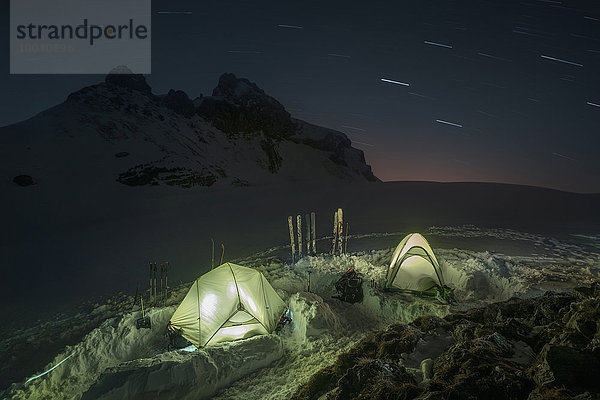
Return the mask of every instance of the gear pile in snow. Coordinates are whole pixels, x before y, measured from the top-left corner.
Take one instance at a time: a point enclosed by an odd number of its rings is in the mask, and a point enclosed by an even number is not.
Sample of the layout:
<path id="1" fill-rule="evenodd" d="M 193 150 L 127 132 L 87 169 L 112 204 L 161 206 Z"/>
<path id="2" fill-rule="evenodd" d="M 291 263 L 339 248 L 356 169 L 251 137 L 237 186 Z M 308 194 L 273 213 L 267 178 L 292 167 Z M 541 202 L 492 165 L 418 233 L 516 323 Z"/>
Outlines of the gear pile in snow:
<path id="1" fill-rule="evenodd" d="M 335 287 L 338 295 L 332 297 L 351 303 L 357 303 L 363 301 L 363 295 L 362 284 L 363 280 L 361 275 L 356 272 L 353 267 L 351 268 L 336 282 Z"/>

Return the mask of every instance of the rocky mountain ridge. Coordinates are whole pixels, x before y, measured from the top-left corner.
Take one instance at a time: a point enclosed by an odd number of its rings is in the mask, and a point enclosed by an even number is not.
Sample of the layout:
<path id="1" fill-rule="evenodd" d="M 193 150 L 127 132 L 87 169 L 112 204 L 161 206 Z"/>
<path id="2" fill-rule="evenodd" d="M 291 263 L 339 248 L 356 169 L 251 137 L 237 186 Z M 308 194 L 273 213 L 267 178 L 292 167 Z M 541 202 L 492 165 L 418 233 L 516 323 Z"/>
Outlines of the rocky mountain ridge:
<path id="1" fill-rule="evenodd" d="M 0 128 L 0 140 L 3 144 L 7 179 L 25 175 L 27 179 L 20 178 L 15 183 L 22 186 L 46 182 L 58 176 L 47 176 L 53 169 L 59 176 L 80 175 L 85 169 L 88 179 L 108 179 L 107 173 L 122 184 L 131 186 L 150 185 L 166 185 L 183 187 L 210 186 L 218 182 L 233 185 L 246 185 L 282 181 L 378 181 L 365 161 L 363 152 L 352 147 L 350 140 L 341 132 L 314 126 L 291 117 L 282 104 L 267 94 L 254 83 L 227 73 L 222 75 L 211 96 L 202 96 L 192 99 L 183 91 L 171 90 L 165 95 L 154 95 L 143 76 L 115 71 L 106 77 L 105 82 L 84 88 L 69 95 L 65 102 L 21 123 Z"/>

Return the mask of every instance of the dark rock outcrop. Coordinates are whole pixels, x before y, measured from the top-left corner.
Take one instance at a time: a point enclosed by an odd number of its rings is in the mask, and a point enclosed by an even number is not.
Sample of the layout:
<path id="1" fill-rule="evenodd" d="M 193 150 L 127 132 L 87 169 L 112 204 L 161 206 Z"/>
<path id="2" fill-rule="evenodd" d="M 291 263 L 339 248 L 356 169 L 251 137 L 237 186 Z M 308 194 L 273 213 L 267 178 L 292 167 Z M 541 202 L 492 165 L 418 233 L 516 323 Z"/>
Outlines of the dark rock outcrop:
<path id="1" fill-rule="evenodd" d="M 179 167 L 175 168 L 158 167 L 148 164 L 143 165 L 138 165 L 119 175 L 117 181 L 123 184 L 130 186 L 158 185 L 161 183 L 171 186 L 178 186 L 186 188 L 190 188 L 196 186 L 212 186 L 217 180 L 217 176 L 209 172 L 200 173 L 189 169 Z"/>
<path id="2" fill-rule="evenodd" d="M 297 128 L 292 121 L 290 114 L 285 110 L 284 106 L 275 99 L 267 94 L 255 84 L 244 78 L 237 78 L 234 74 L 226 73 L 220 77 L 217 87 L 213 90 L 212 97 L 204 98 L 198 107 L 198 114 L 204 118 L 212 122 L 215 127 L 230 135 L 243 134 L 253 136 L 261 133 L 267 139 L 281 140 L 294 134 Z"/>
<path id="3" fill-rule="evenodd" d="M 74 142 L 75 152 L 88 152 L 87 141 L 99 138 L 119 148 L 126 148 L 133 156 L 128 156 L 127 152 L 112 153 L 119 160 L 119 172 L 109 178 L 130 186 L 151 185 L 174 185 L 184 187 L 209 186 L 230 176 L 229 183 L 236 185 L 231 179 L 237 178 L 246 184 L 288 181 L 356 182 L 377 181 L 366 162 L 362 151 L 353 148 L 349 139 L 342 133 L 311 125 L 309 137 L 300 121 L 293 119 L 282 104 L 247 79 L 239 78 L 232 74 L 222 74 L 212 96 L 201 96 L 191 99 L 184 91 L 172 90 L 163 95 L 154 95 L 144 76 L 134 74 L 127 67 L 117 67 L 107 75 L 104 82 L 85 87 L 70 94 L 64 103 L 27 121 L 19 124 L 18 129 L 25 131 L 44 129 L 50 136 L 85 139 Z M 304 160 L 311 164 L 309 169 L 303 164 Z M 84 164 L 88 157 L 80 157 Z"/>
<path id="4" fill-rule="evenodd" d="M 341 399 L 346 398 L 379 399 L 397 398 L 406 399 L 517 399 L 539 400 L 560 399 L 600 399 L 600 283 L 587 288 L 580 288 L 568 293 L 550 293 L 535 299 L 513 299 L 482 308 L 451 314 L 443 319 L 422 316 L 409 325 L 395 325 L 385 331 L 372 333 L 347 353 L 340 355 L 334 364 L 318 372 L 294 394 L 294 399 Z M 433 375 L 401 366 L 405 355 L 414 350 L 418 342 L 426 339 L 435 341 L 435 331 L 440 329 L 452 331 L 453 342 L 433 361 Z M 427 358 L 421 362 L 421 370 L 430 363 Z"/>
<path id="5" fill-rule="evenodd" d="M 393 325 L 385 331 L 375 333 L 361 341 L 348 353 L 340 355 L 334 364 L 318 372 L 310 378 L 308 383 L 300 387 L 293 399 L 317 399 L 327 392 L 327 399 L 373 398 L 382 399 L 391 399 L 400 398 L 400 392 L 406 392 L 415 395 L 421 393 L 422 389 L 417 386 L 415 378 L 406 372 L 404 367 L 399 366 L 398 362 L 404 354 L 412 351 L 423 334 L 420 330 L 412 326 L 400 325 Z"/>
<path id="6" fill-rule="evenodd" d="M 294 120 L 297 127 L 296 135 L 291 138 L 293 141 L 330 153 L 330 160 L 338 164 L 348 167 L 361 175 L 369 182 L 377 182 L 380 180 L 375 177 L 370 166 L 366 163 L 363 151 L 352 147 L 352 144 L 349 138 L 341 132 L 313 125 L 300 120 Z"/>
<path id="7" fill-rule="evenodd" d="M 195 114 L 196 110 L 193 102 L 186 93 L 180 90 L 174 91 L 176 90 L 170 89 L 168 93 L 163 99 L 163 101 L 166 107 L 183 116 L 189 118 Z"/>
<path id="8" fill-rule="evenodd" d="M 195 101 L 197 113 L 220 130 L 231 136 L 238 136 L 254 138 L 259 138 L 262 147 L 268 158 L 268 164 L 266 168 L 273 173 L 278 172 L 283 162 L 279 153 L 279 145 L 281 141 L 287 139 L 330 153 L 329 158 L 332 162 L 349 168 L 363 177 L 368 181 L 375 182 L 379 180 L 371 172 L 371 167 L 366 164 L 363 151 L 351 147 L 351 142 L 343 133 L 311 125 L 299 120 L 293 119 L 281 103 L 267 94 L 253 82 L 243 78 L 237 78 L 234 74 L 226 73 L 220 77 L 218 85 L 213 91 L 211 97 L 206 97 Z"/>
<path id="9" fill-rule="evenodd" d="M 346 373 L 338 380 L 338 388 L 334 396 L 340 399 L 364 399 L 368 398 L 387 399 L 397 399 L 408 396 L 414 396 L 419 395 L 423 390 L 417 386 L 414 376 L 407 371 L 406 368 L 395 363 L 384 362 L 378 359 L 361 359 L 352 368 L 348 369 Z"/>
<path id="10" fill-rule="evenodd" d="M 33 185 L 36 183 L 34 179 L 29 175 L 18 175 L 13 178 L 13 182 L 18 185 L 24 187 Z"/>
<path id="11" fill-rule="evenodd" d="M 533 378 L 537 385 L 542 386 L 548 385 L 552 386 L 565 387 L 571 389 L 575 392 L 583 392 L 590 391 L 600 393 L 600 382 L 598 378 L 600 371 L 600 359 L 595 355 L 567 345 L 558 345 L 546 344 L 538 356 L 540 360 L 531 371 Z"/>

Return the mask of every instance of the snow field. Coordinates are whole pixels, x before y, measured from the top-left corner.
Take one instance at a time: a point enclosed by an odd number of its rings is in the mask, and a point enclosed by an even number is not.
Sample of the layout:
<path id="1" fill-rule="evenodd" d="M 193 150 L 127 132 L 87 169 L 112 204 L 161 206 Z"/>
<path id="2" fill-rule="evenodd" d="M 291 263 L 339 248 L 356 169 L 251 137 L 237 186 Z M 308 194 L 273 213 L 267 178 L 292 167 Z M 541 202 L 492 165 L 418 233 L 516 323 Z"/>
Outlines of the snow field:
<path id="1" fill-rule="evenodd" d="M 383 328 L 392 323 L 408 323 L 422 315 L 436 315 L 442 317 L 453 311 L 505 300 L 515 296 L 525 297 L 536 295 L 547 289 L 565 289 L 590 282 L 598 277 L 598 255 L 561 242 L 532 237 L 524 239 L 546 244 L 561 257 L 513 256 L 493 252 L 455 249 L 435 249 L 447 284 L 454 289 L 459 304 L 448 306 L 434 300 L 381 291 L 393 248 L 354 253 L 340 256 L 322 255 L 307 257 L 292 266 L 274 255 L 269 250 L 234 262 L 260 270 L 289 307 L 294 319 L 279 335 L 269 335 L 208 347 L 194 352 L 166 351 L 165 326 L 179 302 L 174 298 L 164 310 L 152 309 L 152 330 L 136 330 L 135 321 L 140 315 L 139 311 L 108 319 L 76 345 L 69 347 L 55 358 L 48 368 L 73 353 L 71 358 L 47 375 L 18 388 L 9 389 L 14 398 L 101 399 L 140 398 L 150 395 L 157 398 L 275 399 L 286 399 L 316 371 L 333 363 L 339 354 L 346 351 L 371 330 Z M 364 301 L 358 304 L 348 304 L 332 298 L 335 293 L 334 284 L 348 268 L 353 268 L 363 276 Z M 408 361 L 414 369 L 428 354 L 420 353 L 409 357 Z M 506 240 L 507 232 L 480 232 L 465 230 L 464 234 L 473 235 L 482 234 L 502 236 Z M 189 283 L 178 289 L 174 297 L 181 298 L 187 293 Z M 104 312 L 105 306 L 97 306 L 97 312 Z M 307 292 L 309 272 L 311 291 Z M 440 235 L 449 234 L 436 227 Z"/>

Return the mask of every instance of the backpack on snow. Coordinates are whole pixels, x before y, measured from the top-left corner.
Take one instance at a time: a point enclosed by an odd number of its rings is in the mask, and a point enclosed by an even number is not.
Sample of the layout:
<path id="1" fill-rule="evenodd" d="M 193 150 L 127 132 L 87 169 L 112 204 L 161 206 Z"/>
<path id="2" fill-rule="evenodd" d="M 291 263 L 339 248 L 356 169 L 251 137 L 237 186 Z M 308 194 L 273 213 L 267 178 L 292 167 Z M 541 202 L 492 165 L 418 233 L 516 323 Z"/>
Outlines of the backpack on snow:
<path id="1" fill-rule="evenodd" d="M 363 301 L 362 279 L 361 275 L 356 272 L 352 267 L 336 282 L 335 287 L 338 295 L 332 297 L 350 303 L 357 303 Z"/>

